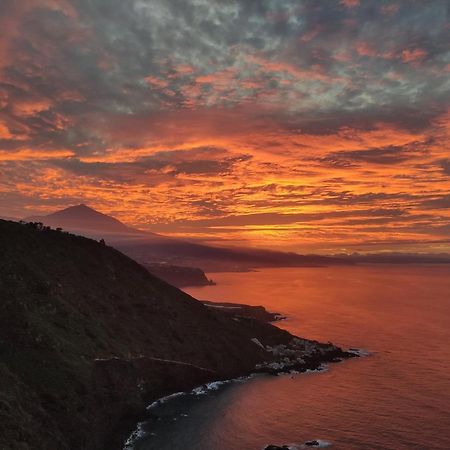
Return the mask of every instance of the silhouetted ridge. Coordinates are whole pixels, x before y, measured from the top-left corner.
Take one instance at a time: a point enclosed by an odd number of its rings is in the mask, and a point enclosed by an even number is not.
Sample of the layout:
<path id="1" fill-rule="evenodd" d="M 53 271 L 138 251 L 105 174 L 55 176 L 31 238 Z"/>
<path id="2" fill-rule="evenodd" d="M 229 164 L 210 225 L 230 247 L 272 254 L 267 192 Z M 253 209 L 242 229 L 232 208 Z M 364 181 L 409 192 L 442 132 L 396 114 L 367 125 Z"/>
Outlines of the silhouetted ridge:
<path id="1" fill-rule="evenodd" d="M 112 217 L 97 211 L 83 204 L 72 206 L 57 212 L 44 216 L 31 217 L 26 219 L 28 221 L 39 221 L 54 228 L 59 227 L 70 230 L 77 229 L 96 230 L 106 232 L 110 232 L 127 233 L 135 231 L 118 220 Z"/>
<path id="2" fill-rule="evenodd" d="M 60 227 L 71 232 L 96 239 L 105 238 L 108 243 L 148 267 L 165 263 L 164 274 L 160 274 L 163 278 L 180 286 L 186 286 L 186 281 L 184 275 L 177 267 L 206 268 L 210 271 L 233 270 L 246 270 L 259 267 L 319 266 L 339 264 L 352 264 L 351 260 L 315 255 L 307 255 L 269 250 L 249 248 L 217 247 L 187 240 L 171 238 L 154 233 L 141 231 L 127 226 L 113 217 L 101 213 L 81 203 L 49 215 L 25 219 L 41 222 L 54 228 Z M 172 266 L 173 270 L 168 269 Z"/>
<path id="3" fill-rule="evenodd" d="M 0 220 L 0 383 L 2 390 L 0 401 L 0 448 L 47 449 L 101 449 L 127 417 L 135 424 L 147 404 L 156 398 L 176 390 L 184 390 L 214 379 L 228 378 L 253 371 L 256 364 L 276 358 L 262 346 L 255 344 L 254 338 L 264 345 L 287 344 L 293 337 L 285 331 L 250 319 L 237 319 L 207 307 L 176 288 L 153 276 L 139 264 L 114 249 L 87 238 L 25 224 Z M 116 443 L 107 445 L 109 450 L 121 447 Z"/>

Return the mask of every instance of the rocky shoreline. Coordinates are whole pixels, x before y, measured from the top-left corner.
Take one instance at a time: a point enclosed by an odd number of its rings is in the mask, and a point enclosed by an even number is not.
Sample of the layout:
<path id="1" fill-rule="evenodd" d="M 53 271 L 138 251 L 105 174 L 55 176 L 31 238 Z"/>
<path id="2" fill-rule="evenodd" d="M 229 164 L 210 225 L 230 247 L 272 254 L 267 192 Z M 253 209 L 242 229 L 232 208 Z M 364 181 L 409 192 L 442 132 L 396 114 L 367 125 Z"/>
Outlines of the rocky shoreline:
<path id="1" fill-rule="evenodd" d="M 134 441 L 144 435 L 141 424 L 151 417 L 153 408 L 175 396 L 193 393 L 205 393 L 212 388 L 216 390 L 219 385 L 250 377 L 257 374 L 276 375 L 291 373 L 297 374 L 312 371 L 323 370 L 326 363 L 334 363 L 361 356 L 358 349 L 344 350 L 330 343 L 325 343 L 294 337 L 287 344 L 269 345 L 264 346 L 257 338 L 252 339 L 254 343 L 268 352 L 268 360 L 258 364 L 251 370 L 237 375 L 232 379 L 227 378 L 221 379 L 208 379 L 207 374 L 200 374 L 207 376 L 194 389 L 191 383 L 187 383 L 185 388 L 181 387 L 151 400 L 144 413 L 140 418 L 137 426 L 124 442 L 122 450 L 132 450 Z M 308 441 L 305 445 L 312 446 L 319 441 Z M 282 449 L 290 447 L 269 446 L 270 449 Z M 121 437 L 125 437 L 122 432 Z"/>

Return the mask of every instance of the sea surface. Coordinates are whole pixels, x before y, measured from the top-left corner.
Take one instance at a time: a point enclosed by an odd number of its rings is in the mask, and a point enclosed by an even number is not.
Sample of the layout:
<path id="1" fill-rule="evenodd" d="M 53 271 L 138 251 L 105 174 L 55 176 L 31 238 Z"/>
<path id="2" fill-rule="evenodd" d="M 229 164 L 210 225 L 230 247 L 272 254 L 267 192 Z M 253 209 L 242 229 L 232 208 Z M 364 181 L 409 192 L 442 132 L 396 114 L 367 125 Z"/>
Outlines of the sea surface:
<path id="1" fill-rule="evenodd" d="M 263 376 L 222 386 L 205 394 L 176 397 L 153 409 L 156 418 L 144 425 L 145 435 L 135 443 L 135 448 L 141 450 L 259 450 L 268 444 L 291 444 L 300 447 L 307 440 L 318 439 L 332 450 L 450 449 L 450 266 L 406 266 L 382 265 L 376 266 L 271 269 L 245 273 L 222 273 L 208 274 L 218 285 L 186 290 L 197 299 L 238 302 L 264 306 L 289 318 L 277 324 L 297 335 L 349 347 L 363 348 L 371 352 L 371 356 L 329 365 L 327 371 L 299 375 Z"/>

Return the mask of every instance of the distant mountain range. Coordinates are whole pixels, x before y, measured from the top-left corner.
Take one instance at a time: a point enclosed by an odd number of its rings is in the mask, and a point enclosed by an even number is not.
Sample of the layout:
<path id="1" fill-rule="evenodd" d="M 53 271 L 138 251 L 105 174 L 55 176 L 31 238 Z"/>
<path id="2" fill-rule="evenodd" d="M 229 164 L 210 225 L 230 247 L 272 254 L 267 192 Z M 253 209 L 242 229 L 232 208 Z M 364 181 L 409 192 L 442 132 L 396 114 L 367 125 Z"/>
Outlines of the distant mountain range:
<path id="1" fill-rule="evenodd" d="M 309 255 L 243 247 L 218 247 L 190 241 L 186 239 L 177 239 L 158 234 L 135 229 L 108 215 L 101 213 L 86 205 L 80 204 L 43 216 L 27 217 L 26 221 L 36 221 L 55 228 L 59 227 L 67 231 L 96 239 L 104 238 L 108 243 L 152 270 L 158 271 L 157 275 L 173 284 L 179 286 L 207 284 L 207 278 L 195 268 L 199 267 L 208 272 L 223 271 L 243 271 L 265 267 L 290 267 L 365 264 L 435 264 L 450 263 L 450 254 L 393 253 L 361 254 L 341 254 L 333 256 Z"/>
<path id="2" fill-rule="evenodd" d="M 97 239 L 104 238 L 111 245 L 145 265 L 150 265 L 163 262 L 168 264 L 206 268 L 210 271 L 244 271 L 259 267 L 276 267 L 319 266 L 353 263 L 339 258 L 315 255 L 303 255 L 292 253 L 250 248 L 228 248 L 211 246 L 186 240 L 170 238 L 159 234 L 141 231 L 127 226 L 115 218 L 101 213 L 85 205 L 81 204 L 44 216 L 28 217 L 25 221 L 36 221 L 55 228 L 59 228 L 81 235 Z"/>

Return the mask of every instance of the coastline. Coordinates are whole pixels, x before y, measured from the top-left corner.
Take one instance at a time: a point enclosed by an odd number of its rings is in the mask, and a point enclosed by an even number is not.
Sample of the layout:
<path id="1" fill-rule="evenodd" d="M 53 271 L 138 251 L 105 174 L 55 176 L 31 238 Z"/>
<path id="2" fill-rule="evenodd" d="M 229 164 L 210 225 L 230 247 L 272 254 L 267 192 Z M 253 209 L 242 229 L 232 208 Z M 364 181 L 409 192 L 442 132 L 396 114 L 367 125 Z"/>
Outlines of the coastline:
<path id="1" fill-rule="evenodd" d="M 276 361 L 269 361 L 258 365 L 251 371 L 239 374 L 232 378 L 224 378 L 212 379 L 194 387 L 190 386 L 184 389 L 168 393 L 159 397 L 152 399 L 133 429 L 128 428 L 128 433 L 122 432 L 115 437 L 114 442 L 118 444 L 118 438 L 122 443 L 121 450 L 133 450 L 135 442 L 145 435 L 142 426 L 152 415 L 151 410 L 175 397 L 193 395 L 205 395 L 210 391 L 219 389 L 222 385 L 238 382 L 245 382 L 257 376 L 273 376 L 293 374 L 303 374 L 323 371 L 327 369 L 327 364 L 342 362 L 347 359 L 362 357 L 370 354 L 364 350 L 353 348 L 344 350 L 329 343 L 325 344 L 315 341 L 294 337 L 290 345 L 266 346 L 267 351 L 278 357 Z M 309 348 L 303 348 L 303 354 L 299 356 L 299 352 L 306 342 L 311 344 Z"/>
<path id="2" fill-rule="evenodd" d="M 210 308 L 214 308 L 238 318 L 249 318 L 257 320 L 261 322 L 270 323 L 276 322 L 287 319 L 287 317 L 277 312 L 268 311 L 263 305 L 250 305 L 239 303 L 224 302 L 204 300 L 198 300 L 206 306 Z"/>
<path id="3" fill-rule="evenodd" d="M 8 414 L 1 424 L 0 447 L 35 449 L 57 447 L 62 449 L 81 448 L 88 450 L 123 448 L 123 443 L 137 424 L 146 417 L 146 407 L 157 399 L 176 392 L 189 390 L 213 381 L 221 381 L 251 374 L 255 372 L 276 374 L 282 371 L 316 369 L 323 363 L 355 356 L 332 345 L 295 337 L 285 330 L 252 318 L 230 315 L 217 308 L 209 308 L 182 291 L 153 276 L 142 266 L 104 243 L 58 231 L 19 223 L 0 221 L 2 254 L 0 281 L 8 287 L 7 300 L 2 306 L 2 385 L 8 399 Z"/>

